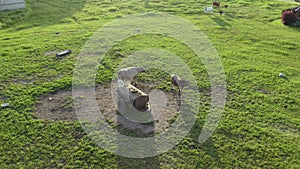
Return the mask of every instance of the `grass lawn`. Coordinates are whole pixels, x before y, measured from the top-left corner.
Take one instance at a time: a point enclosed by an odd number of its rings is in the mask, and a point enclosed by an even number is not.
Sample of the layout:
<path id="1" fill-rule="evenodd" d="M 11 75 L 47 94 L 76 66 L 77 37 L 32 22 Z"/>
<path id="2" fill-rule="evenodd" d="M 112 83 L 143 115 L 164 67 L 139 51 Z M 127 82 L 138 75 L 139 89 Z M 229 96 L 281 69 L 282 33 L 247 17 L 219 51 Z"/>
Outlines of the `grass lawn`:
<path id="1" fill-rule="evenodd" d="M 211 1 L 201 0 L 151 0 L 147 3 L 141 0 L 122 1 L 110 0 L 97 1 L 91 0 L 26 0 L 26 9 L 0 12 L 0 103 L 9 103 L 10 107 L 0 109 L 0 168 L 300 168 L 300 42 L 299 44 L 300 28 L 284 26 L 279 22 L 282 9 L 294 7 L 298 4 L 292 1 L 248 0 L 223 0 L 220 5 L 227 4 L 230 8 L 222 8 L 226 15 L 221 15 L 216 11 L 212 14 L 205 14 L 203 8 L 210 5 Z M 216 49 L 224 67 L 227 84 L 227 100 L 225 109 L 218 127 L 210 139 L 203 144 L 198 144 L 198 136 L 209 112 L 210 104 L 210 82 L 205 67 L 192 50 L 180 42 L 162 35 L 148 34 L 131 37 L 119 43 L 109 51 L 98 71 L 96 82 L 100 84 L 108 84 L 121 60 L 117 55 L 127 57 L 136 51 L 152 47 L 171 51 L 185 61 L 193 73 L 199 89 L 201 102 L 194 126 L 186 138 L 171 150 L 156 157 L 136 160 L 119 157 L 99 147 L 85 134 L 78 121 L 45 120 L 35 116 L 35 106 L 43 96 L 63 90 L 70 90 L 72 86 L 72 78 L 77 56 L 91 36 L 104 25 L 124 16 L 144 12 L 163 12 L 183 18 L 193 24 L 206 35 Z M 167 79 L 156 71 L 150 76 L 145 75 L 140 78 L 145 81 L 152 79 L 163 82 L 159 88 L 170 90 Z M 55 57 L 55 53 L 71 48 L 73 54 L 60 58 Z M 284 73 L 288 79 L 278 77 L 278 73 Z"/>

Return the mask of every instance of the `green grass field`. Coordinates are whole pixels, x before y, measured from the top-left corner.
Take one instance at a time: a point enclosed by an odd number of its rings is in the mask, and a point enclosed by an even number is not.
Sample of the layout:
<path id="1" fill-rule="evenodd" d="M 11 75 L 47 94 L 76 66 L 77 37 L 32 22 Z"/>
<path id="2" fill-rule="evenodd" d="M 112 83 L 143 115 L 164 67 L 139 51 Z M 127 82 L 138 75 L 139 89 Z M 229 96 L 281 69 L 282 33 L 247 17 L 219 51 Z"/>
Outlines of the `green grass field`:
<path id="1" fill-rule="evenodd" d="M 203 8 L 210 5 L 212 1 L 200 0 L 167 0 L 150 0 L 148 4 L 141 0 L 121 1 L 67 0 L 26 0 L 26 9 L 0 12 L 0 103 L 9 103 L 10 107 L 0 109 L 0 168 L 143 168 L 300 168 L 300 42 L 299 44 L 300 28 L 284 26 L 280 21 L 281 10 L 294 7 L 298 4 L 290 1 L 248 0 L 223 0 L 220 4 L 229 4 L 229 9 L 221 8 L 227 13 L 223 16 L 216 12 L 212 14 L 205 14 Z M 103 84 L 109 82 L 120 60 L 116 55 L 127 56 L 134 52 L 145 48 L 156 47 L 171 51 L 182 58 L 193 72 L 196 79 L 200 94 L 203 99 L 195 124 L 188 136 L 170 151 L 153 158 L 136 160 L 119 157 L 97 146 L 84 132 L 79 122 L 54 121 L 35 118 L 35 107 L 40 97 L 60 90 L 71 89 L 73 72 L 77 56 L 90 37 L 104 25 L 124 16 L 144 12 L 162 12 L 178 16 L 194 24 L 206 35 L 218 52 L 226 74 L 227 88 L 227 101 L 225 109 L 217 129 L 209 140 L 203 144 L 198 144 L 198 136 L 209 112 L 210 83 L 204 66 L 196 57 L 192 50 L 176 40 L 160 35 L 147 34 L 132 37 L 121 42 L 108 52 L 107 56 L 98 72 L 96 82 Z M 57 59 L 55 53 L 66 49 L 71 49 L 73 54 Z M 154 79 L 164 81 L 162 88 L 166 88 L 168 83 L 154 72 Z M 287 80 L 278 76 L 281 72 L 287 75 Z M 151 78 L 146 76 L 141 79 L 148 80 Z"/>

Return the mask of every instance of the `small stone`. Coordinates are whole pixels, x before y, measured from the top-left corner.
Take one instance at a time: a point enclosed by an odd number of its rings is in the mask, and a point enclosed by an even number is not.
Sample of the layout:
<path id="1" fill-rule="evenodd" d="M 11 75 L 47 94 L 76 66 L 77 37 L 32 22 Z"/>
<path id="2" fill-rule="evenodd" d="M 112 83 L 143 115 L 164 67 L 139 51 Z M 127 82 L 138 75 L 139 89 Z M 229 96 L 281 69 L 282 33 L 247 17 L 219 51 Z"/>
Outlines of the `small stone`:
<path id="1" fill-rule="evenodd" d="M 52 101 L 54 99 L 51 97 L 47 99 L 50 101 Z"/>
<path id="2" fill-rule="evenodd" d="M 137 28 L 136 33 L 140 33 L 140 28 Z"/>

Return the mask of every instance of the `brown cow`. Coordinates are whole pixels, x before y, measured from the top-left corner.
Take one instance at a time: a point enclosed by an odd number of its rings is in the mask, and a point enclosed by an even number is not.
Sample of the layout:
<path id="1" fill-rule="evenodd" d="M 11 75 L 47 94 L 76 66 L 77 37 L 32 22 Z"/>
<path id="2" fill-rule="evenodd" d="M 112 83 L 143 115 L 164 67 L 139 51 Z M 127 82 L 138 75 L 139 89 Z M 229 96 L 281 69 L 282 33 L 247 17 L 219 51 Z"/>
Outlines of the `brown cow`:
<path id="1" fill-rule="evenodd" d="M 286 9 L 288 10 L 284 10 L 281 16 L 281 22 L 285 25 L 291 25 L 295 23 L 296 23 L 297 19 L 299 16 L 299 12 L 297 12 L 291 9 Z"/>
<path id="2" fill-rule="evenodd" d="M 213 7 L 220 7 L 220 2 L 213 2 Z"/>

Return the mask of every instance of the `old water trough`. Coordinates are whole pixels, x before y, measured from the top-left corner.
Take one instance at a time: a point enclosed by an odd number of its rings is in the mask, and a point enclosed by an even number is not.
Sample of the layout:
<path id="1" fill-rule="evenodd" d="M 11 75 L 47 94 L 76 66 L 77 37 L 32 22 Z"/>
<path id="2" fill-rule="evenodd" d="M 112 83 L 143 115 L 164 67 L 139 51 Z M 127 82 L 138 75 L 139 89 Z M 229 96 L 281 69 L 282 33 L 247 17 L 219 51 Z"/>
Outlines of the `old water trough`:
<path id="1" fill-rule="evenodd" d="M 23 0 L 0 0 L 0 11 L 12 10 L 16 9 L 25 8 L 25 1 Z"/>

